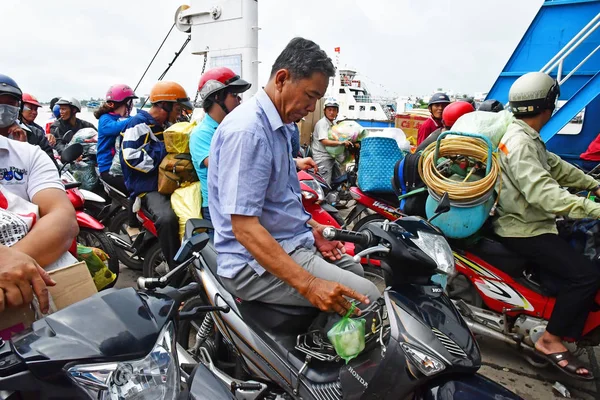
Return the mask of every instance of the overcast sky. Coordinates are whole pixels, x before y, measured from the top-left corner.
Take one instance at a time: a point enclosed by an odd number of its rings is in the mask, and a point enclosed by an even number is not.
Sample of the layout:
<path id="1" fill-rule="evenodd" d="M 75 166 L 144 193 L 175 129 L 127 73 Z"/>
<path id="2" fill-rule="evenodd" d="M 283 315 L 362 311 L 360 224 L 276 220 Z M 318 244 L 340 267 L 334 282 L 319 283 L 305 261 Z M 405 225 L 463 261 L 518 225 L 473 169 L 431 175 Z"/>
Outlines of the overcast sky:
<path id="1" fill-rule="evenodd" d="M 469 93 L 488 90 L 508 59 L 543 2 L 538 0 L 259 0 L 259 32 L 260 86 L 265 84 L 272 63 L 288 41 L 295 36 L 303 36 L 314 40 L 334 58 L 334 47 L 341 47 L 341 62 L 358 70 L 364 77 L 372 91 L 380 95 L 403 94 L 427 94 L 439 87 Z M 23 90 L 45 101 L 55 96 L 103 97 L 110 84 L 122 82 L 134 87 L 172 24 L 176 8 L 185 0 L 125 0 L 112 2 L 80 0 L 2 0 L 2 27 L 5 35 L 1 45 L 0 72 L 14 78 Z M 203 57 L 191 54 L 189 45 L 164 79 L 179 81 L 186 89 L 190 97 L 194 98 Z M 147 93 L 187 37 L 184 33 L 174 30 L 138 90 L 138 94 Z"/>

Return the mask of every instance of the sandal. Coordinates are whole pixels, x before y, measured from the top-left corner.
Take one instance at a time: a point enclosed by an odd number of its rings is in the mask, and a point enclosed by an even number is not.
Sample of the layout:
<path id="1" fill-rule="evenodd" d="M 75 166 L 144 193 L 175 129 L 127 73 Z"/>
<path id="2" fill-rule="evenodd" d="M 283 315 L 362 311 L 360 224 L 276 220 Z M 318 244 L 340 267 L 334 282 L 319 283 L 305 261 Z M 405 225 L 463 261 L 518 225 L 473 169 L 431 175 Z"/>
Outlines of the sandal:
<path id="1" fill-rule="evenodd" d="M 554 366 L 569 376 L 578 379 L 588 381 L 594 380 L 594 376 L 589 372 L 590 369 L 582 364 L 577 358 L 572 355 L 570 351 L 560 352 L 556 353 L 546 354 L 536 350 L 536 353 L 548 361 Z M 577 374 L 577 369 L 584 368 L 588 370 L 588 374 Z M 569 363 L 563 367 L 558 364 L 563 361 L 567 361 Z"/>

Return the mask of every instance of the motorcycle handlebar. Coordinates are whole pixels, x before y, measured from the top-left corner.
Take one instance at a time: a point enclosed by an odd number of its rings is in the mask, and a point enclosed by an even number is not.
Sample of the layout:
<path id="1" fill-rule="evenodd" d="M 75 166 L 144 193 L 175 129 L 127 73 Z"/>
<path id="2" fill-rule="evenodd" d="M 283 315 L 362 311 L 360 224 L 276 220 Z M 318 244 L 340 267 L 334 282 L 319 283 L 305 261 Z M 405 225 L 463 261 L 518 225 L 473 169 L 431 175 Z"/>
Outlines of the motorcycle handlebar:
<path id="1" fill-rule="evenodd" d="M 372 236 L 367 232 L 356 232 L 348 230 L 341 229 L 337 229 L 332 227 L 326 227 L 323 231 L 323 237 L 328 240 L 337 240 L 349 242 L 362 245 L 364 247 L 368 247 L 370 244 Z"/>

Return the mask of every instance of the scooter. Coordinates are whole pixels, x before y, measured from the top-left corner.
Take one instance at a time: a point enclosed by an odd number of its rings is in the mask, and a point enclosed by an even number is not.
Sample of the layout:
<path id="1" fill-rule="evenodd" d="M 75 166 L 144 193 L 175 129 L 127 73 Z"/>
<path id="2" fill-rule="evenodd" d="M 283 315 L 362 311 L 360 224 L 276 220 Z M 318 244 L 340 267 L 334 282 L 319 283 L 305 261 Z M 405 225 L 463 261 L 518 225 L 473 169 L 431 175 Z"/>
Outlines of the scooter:
<path id="1" fill-rule="evenodd" d="M 477 244 L 466 246 L 464 242 L 452 240 L 449 241 L 453 251 L 457 274 L 448 282 L 448 294 L 455 302 L 457 307 L 472 331 L 476 334 L 504 342 L 519 351 L 532 366 L 540 368 L 547 366 L 548 362 L 536 353 L 535 344 L 545 331 L 555 303 L 555 294 L 549 285 L 542 285 L 537 266 L 531 265 L 490 236 L 482 238 Z M 392 203 L 394 196 L 398 205 L 397 194 L 378 198 L 364 193 L 357 188 L 352 188 L 353 195 L 359 204 L 350 214 L 347 221 L 349 223 L 367 209 L 376 212 L 359 219 L 352 228 L 357 231 L 386 220 L 394 220 L 407 217 Z M 596 296 L 596 305 L 589 315 L 585 325 L 582 339 L 577 344 L 576 355 L 581 355 L 585 349 L 593 369 L 599 369 L 592 347 L 600 345 L 600 291 Z M 572 338 L 562 338 L 567 342 L 573 342 Z"/>
<path id="2" fill-rule="evenodd" d="M 189 312 L 180 312 L 180 304 L 198 291 L 198 284 L 194 283 L 180 289 L 167 288 L 170 278 L 155 286 L 153 290 L 144 292 L 130 288 L 118 290 L 109 289 L 59 311 L 33 323 L 32 327 L 7 342 L 0 341 L 0 396 L 7 400 L 17 400 L 33 398 L 44 400 L 59 399 L 183 399 L 198 400 L 202 399 L 227 400 L 237 399 L 233 394 L 247 388 L 243 385 L 226 387 L 205 365 L 196 363 L 176 342 L 178 322 L 196 317 L 197 313 L 210 311 L 228 312 L 227 308 L 208 306 Z M 199 235 L 194 250 L 196 254 L 208 240 L 208 235 Z M 195 259 L 196 255 L 187 253 L 188 258 L 180 264 L 184 269 Z"/>
<path id="3" fill-rule="evenodd" d="M 363 311 L 362 316 L 366 321 L 365 349 L 356 358 L 344 364 L 320 329 L 312 325 L 321 312 L 311 307 L 298 307 L 244 301 L 231 295 L 225 290 L 217 273 L 216 253 L 209 242 L 199 253 L 198 261 L 192 264 L 192 274 L 201 285 L 198 295 L 183 306 L 183 310 L 207 306 L 226 308 L 230 312 L 208 311 L 203 318 L 195 321 L 199 331 L 190 342 L 190 329 L 182 326 L 178 340 L 194 359 L 207 366 L 225 385 L 257 383 L 255 388 L 244 391 L 246 399 L 268 398 L 281 399 L 462 399 L 515 399 L 519 397 L 497 384 L 477 374 L 481 361 L 479 349 L 472 333 L 442 288 L 430 280 L 436 273 L 453 274 L 454 265 L 451 251 L 443 236 L 427 221 L 415 217 L 369 227 L 368 231 L 358 233 L 326 227 L 324 238 L 354 242 L 365 249 L 355 257 L 371 256 L 379 259 L 393 272 L 394 280 L 380 298 Z M 185 246 L 195 240 L 193 234 L 196 229 L 210 227 L 210 222 L 202 220 L 189 220 L 186 225 Z M 140 282 L 144 285 L 160 282 L 160 278 Z"/>
<path id="4" fill-rule="evenodd" d="M 60 170 L 60 174 L 63 179 L 67 196 L 75 209 L 79 229 L 79 233 L 76 239 L 77 243 L 90 247 L 98 248 L 102 250 L 108 255 L 107 266 L 117 277 L 108 287 L 112 287 L 117 281 L 119 274 L 119 258 L 111 240 L 107 236 L 104 225 L 92 216 L 86 213 L 84 208 L 85 202 L 85 198 L 78 188 L 81 184 L 74 179 L 72 175 L 65 170 L 66 167 L 80 157 L 83 151 L 81 144 L 73 144 L 64 149 L 61 155 L 61 162 L 63 165 Z"/>
<path id="5" fill-rule="evenodd" d="M 331 205 L 327 200 L 323 189 L 323 185 L 317 178 L 323 179 L 319 175 L 306 171 L 298 171 L 298 177 L 301 187 L 303 198 L 303 204 L 306 211 L 310 213 L 315 220 L 320 223 L 337 227 L 343 227 L 344 221 L 339 214 L 338 209 Z"/>

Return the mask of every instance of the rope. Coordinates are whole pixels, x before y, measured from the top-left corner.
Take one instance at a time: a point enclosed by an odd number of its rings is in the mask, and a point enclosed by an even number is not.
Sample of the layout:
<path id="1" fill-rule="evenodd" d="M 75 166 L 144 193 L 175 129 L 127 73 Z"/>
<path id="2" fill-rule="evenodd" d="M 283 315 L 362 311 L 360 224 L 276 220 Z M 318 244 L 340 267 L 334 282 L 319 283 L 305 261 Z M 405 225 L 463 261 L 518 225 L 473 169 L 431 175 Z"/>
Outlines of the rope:
<path id="1" fill-rule="evenodd" d="M 424 151 L 422 156 L 419 161 L 419 173 L 426 186 L 440 196 L 447 192 L 449 196 L 450 200 L 467 203 L 475 201 L 485 194 L 494 189 L 496 182 L 501 175 L 497 154 L 493 152 L 491 171 L 483 178 L 479 180 L 470 182 L 462 182 L 453 180 L 444 176 L 436 167 L 434 158 L 435 154 L 436 142 L 429 145 Z M 481 140 L 463 137 L 449 137 L 442 140 L 440 144 L 439 157 L 456 156 L 464 156 L 473 158 L 485 164 L 488 156 L 488 152 L 487 145 Z"/>
<path id="2" fill-rule="evenodd" d="M 138 88 L 141 82 L 145 76 L 153 62 L 171 33 L 174 27 L 175 27 L 175 23 L 173 23 L 173 24 L 156 52 L 147 67 L 137 84 L 134 89 L 135 92 Z"/>
<path id="3" fill-rule="evenodd" d="M 187 45 L 191 40 L 191 35 L 188 35 L 187 39 L 185 41 L 179 51 L 175 52 L 175 55 L 173 59 L 168 65 L 168 66 L 163 73 L 159 76 L 158 80 L 160 81 L 164 78 L 171 67 L 186 47 Z"/>

